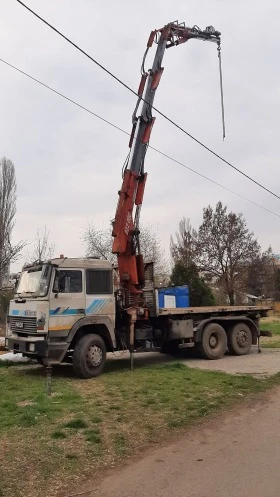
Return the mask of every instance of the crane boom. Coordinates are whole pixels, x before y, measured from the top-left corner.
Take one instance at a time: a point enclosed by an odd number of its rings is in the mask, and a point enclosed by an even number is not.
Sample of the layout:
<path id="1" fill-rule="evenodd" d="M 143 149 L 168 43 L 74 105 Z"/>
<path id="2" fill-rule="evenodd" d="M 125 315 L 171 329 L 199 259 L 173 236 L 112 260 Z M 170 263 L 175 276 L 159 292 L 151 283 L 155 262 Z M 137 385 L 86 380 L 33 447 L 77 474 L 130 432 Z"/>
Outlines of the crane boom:
<path id="1" fill-rule="evenodd" d="M 190 39 L 197 39 L 216 42 L 220 48 L 220 33 L 211 26 L 201 31 L 196 25 L 192 28 L 186 27 L 184 23 L 172 22 L 160 29 L 152 31 L 149 37 L 141 69 L 142 74 L 138 92 L 138 99 L 132 119 L 133 126 L 129 144 L 130 151 L 124 168 L 122 188 L 119 192 L 119 198 L 113 228 L 113 239 L 112 253 L 117 254 L 120 282 L 123 290 L 128 292 L 133 298 L 133 305 L 138 308 L 141 297 L 141 290 L 144 283 L 144 266 L 139 237 L 139 225 L 140 213 L 147 175 L 144 171 L 144 161 L 149 142 L 152 129 L 155 119 L 152 114 L 153 101 L 163 72 L 162 61 L 166 49 L 184 43 Z M 144 66 L 147 53 L 154 43 L 158 44 L 152 67 L 147 73 Z M 141 108 L 139 116 L 135 116 L 140 106 Z"/>

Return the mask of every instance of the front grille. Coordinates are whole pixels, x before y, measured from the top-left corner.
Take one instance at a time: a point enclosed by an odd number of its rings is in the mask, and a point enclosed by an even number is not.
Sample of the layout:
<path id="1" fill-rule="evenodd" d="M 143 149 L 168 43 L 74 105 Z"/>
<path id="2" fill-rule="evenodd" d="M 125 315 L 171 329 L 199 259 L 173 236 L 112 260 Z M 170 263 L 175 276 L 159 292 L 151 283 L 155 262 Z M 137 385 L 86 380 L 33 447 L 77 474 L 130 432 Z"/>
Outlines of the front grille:
<path id="1" fill-rule="evenodd" d="M 37 328 L 36 317 L 10 317 L 10 328 L 13 333 L 22 334 L 38 333 L 37 332 Z M 20 327 L 15 323 L 22 323 L 22 327 Z"/>

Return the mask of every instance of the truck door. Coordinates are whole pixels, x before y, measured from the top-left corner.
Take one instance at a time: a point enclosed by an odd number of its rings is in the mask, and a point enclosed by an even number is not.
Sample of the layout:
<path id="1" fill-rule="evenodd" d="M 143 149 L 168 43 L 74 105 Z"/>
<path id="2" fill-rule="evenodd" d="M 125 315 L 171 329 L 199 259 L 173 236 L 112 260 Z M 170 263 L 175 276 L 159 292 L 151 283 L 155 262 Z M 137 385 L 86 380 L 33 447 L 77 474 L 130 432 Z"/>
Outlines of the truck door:
<path id="1" fill-rule="evenodd" d="M 49 332 L 53 335 L 54 334 L 58 337 L 67 337 L 69 331 L 78 320 L 85 316 L 85 294 L 84 269 L 66 269 L 56 269 L 50 296 Z"/>
<path id="2" fill-rule="evenodd" d="M 95 269 L 86 269 L 86 315 L 97 315 L 102 316 L 102 315 L 110 317 L 113 327 L 115 323 L 115 300 L 113 288 L 113 272 L 111 268 L 105 269 L 93 268 Z"/>

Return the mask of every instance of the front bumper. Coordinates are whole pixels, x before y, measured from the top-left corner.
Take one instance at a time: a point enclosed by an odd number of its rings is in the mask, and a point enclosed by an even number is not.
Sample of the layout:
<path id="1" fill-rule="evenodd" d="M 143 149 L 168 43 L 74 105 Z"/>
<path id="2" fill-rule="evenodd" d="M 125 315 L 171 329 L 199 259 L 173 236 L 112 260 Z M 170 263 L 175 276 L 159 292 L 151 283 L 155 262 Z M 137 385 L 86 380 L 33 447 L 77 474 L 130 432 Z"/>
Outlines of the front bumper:
<path id="1" fill-rule="evenodd" d="M 38 356 L 43 357 L 47 355 L 47 341 L 43 338 L 39 340 L 34 340 L 34 338 L 30 337 L 23 338 L 10 336 L 5 339 L 5 348 L 15 353 L 21 353 L 24 355 L 28 354 L 28 356 L 33 356 L 35 359 L 37 355 Z"/>
<path id="2" fill-rule="evenodd" d="M 15 353 L 20 353 L 27 357 L 35 359 L 39 357 L 43 359 L 45 364 L 58 364 L 62 362 L 66 354 L 69 344 L 66 342 L 49 342 L 46 338 L 34 339 L 34 337 L 18 337 L 10 336 L 5 338 L 5 347 L 6 349 Z"/>

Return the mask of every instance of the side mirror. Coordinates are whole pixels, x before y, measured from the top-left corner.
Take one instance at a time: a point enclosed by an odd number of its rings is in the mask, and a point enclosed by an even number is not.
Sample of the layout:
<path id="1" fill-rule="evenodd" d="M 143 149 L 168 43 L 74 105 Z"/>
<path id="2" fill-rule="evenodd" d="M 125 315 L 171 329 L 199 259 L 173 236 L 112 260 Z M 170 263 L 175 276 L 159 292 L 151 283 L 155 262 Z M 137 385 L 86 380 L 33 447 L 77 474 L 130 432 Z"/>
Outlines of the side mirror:
<path id="1" fill-rule="evenodd" d="M 59 271 L 56 271 L 55 273 L 55 277 L 53 287 L 53 293 L 55 293 L 57 298 L 57 294 L 61 291 L 61 280 Z"/>
<path id="2" fill-rule="evenodd" d="M 53 293 L 58 294 L 59 292 L 59 287 L 58 280 L 55 280 L 54 282 L 53 289 Z"/>

